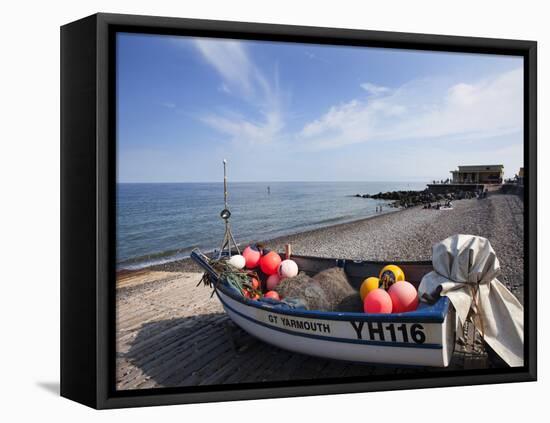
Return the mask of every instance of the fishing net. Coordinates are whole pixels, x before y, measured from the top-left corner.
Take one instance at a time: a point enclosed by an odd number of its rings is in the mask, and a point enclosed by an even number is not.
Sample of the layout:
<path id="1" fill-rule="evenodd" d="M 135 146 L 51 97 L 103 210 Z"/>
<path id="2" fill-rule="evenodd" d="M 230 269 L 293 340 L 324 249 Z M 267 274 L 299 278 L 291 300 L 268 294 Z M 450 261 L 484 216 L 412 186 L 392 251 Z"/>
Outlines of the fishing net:
<path id="1" fill-rule="evenodd" d="M 290 298 L 293 299 L 299 299 L 308 310 L 326 310 L 330 309 L 330 305 L 322 289 L 319 284 L 303 272 L 300 272 L 297 276 L 285 279 L 277 285 L 276 290 L 281 297 L 286 300 Z"/>
<path id="2" fill-rule="evenodd" d="M 285 279 L 278 284 L 276 290 L 282 298 L 296 298 L 302 301 L 307 310 L 332 311 L 362 311 L 362 304 L 358 293 L 350 286 L 346 275 L 343 269 L 335 267 L 323 271 L 317 274 L 312 278 L 301 271 L 296 277 Z"/>
<path id="3" fill-rule="evenodd" d="M 330 305 L 330 311 L 345 311 L 340 309 L 340 306 L 349 307 L 348 303 L 351 303 L 349 297 L 359 297 L 358 293 L 350 285 L 347 276 L 342 268 L 338 267 L 334 267 L 322 271 L 316 274 L 313 278 L 321 287 Z"/>
<path id="4" fill-rule="evenodd" d="M 353 293 L 355 294 L 351 294 L 343 298 L 337 305 L 335 310 L 342 312 L 363 312 L 364 308 L 363 303 L 358 292 Z"/>

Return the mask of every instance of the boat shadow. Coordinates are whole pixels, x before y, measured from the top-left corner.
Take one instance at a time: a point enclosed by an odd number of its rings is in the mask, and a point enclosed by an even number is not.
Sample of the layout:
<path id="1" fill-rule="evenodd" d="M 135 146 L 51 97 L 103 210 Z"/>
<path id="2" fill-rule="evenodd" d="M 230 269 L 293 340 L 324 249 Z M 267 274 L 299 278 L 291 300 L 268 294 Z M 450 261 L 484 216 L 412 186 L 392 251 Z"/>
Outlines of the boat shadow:
<path id="1" fill-rule="evenodd" d="M 120 341 L 117 356 L 117 389 L 139 389 L 161 387 L 175 387 L 260 382 L 275 382 L 335 378 L 404 373 L 418 370 L 387 366 L 377 366 L 326 359 L 290 352 L 263 342 L 253 337 L 241 329 L 229 319 L 225 313 L 211 313 L 145 323 L 133 334 L 128 335 L 130 339 L 126 345 Z"/>
<path id="2" fill-rule="evenodd" d="M 121 340 L 117 357 L 117 390 L 153 388 L 218 385 L 244 383 L 275 382 L 356 377 L 366 380 L 388 376 L 414 374 L 446 370 L 458 370 L 490 367 L 485 360 L 465 360 L 463 354 L 456 354 L 447 369 L 373 365 L 326 359 L 290 352 L 260 341 L 241 329 L 229 319 L 225 313 L 220 312 L 149 322 L 142 325 L 133 333 L 120 335 L 131 339 L 125 344 Z"/>

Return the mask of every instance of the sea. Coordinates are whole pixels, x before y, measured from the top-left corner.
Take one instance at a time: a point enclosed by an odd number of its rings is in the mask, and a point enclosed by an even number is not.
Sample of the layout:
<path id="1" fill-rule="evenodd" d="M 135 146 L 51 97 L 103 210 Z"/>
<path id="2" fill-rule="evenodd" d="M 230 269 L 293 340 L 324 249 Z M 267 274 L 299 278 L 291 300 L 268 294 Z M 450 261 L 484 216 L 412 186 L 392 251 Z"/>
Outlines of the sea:
<path id="1" fill-rule="evenodd" d="M 186 258 L 195 247 L 208 252 L 220 247 L 224 234 L 224 223 L 219 214 L 224 208 L 223 183 L 117 183 L 116 219 L 117 269 L 136 269 Z M 231 212 L 230 223 L 237 242 L 243 246 L 252 241 L 260 241 L 365 218 L 376 214 L 376 207 L 388 203 L 380 200 L 357 198 L 354 194 L 371 194 L 399 190 L 423 190 L 426 186 L 425 182 L 237 182 L 228 184 L 228 205 Z M 384 206 L 383 213 L 395 210 Z"/>

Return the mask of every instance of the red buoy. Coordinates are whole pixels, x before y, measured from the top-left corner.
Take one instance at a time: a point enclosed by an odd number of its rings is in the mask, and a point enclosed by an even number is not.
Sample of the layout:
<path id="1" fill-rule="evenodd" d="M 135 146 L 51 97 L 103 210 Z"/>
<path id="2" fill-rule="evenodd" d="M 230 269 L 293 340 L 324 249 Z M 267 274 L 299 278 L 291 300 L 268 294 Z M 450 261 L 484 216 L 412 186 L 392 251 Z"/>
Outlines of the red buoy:
<path id="1" fill-rule="evenodd" d="M 279 265 L 281 264 L 281 258 L 275 251 L 271 251 L 261 257 L 260 262 L 260 267 L 263 273 L 267 275 L 272 275 L 277 273 Z"/>

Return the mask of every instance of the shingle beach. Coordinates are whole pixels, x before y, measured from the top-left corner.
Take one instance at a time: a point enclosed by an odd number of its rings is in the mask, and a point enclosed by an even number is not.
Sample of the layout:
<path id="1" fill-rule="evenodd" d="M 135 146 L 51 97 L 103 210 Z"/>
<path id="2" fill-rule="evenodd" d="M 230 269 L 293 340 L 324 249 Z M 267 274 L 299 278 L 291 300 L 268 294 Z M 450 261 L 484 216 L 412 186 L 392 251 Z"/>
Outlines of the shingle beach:
<path id="1" fill-rule="evenodd" d="M 502 271 L 500 280 L 508 286 L 521 301 L 523 301 L 523 267 L 524 263 L 523 244 L 523 201 L 518 195 L 494 193 L 483 199 L 468 199 L 453 201 L 453 210 L 424 209 L 420 206 L 390 212 L 350 223 L 341 224 L 264 241 L 260 235 L 256 241 L 263 242 L 270 248 L 283 252 L 285 244 L 291 243 L 293 254 L 360 260 L 397 261 L 431 260 L 432 245 L 448 237 L 457 233 L 483 236 L 489 239 L 499 259 Z M 151 267 L 155 270 L 168 271 L 201 271 L 188 259 Z M 362 201 L 350 197 L 349 201 Z"/>

